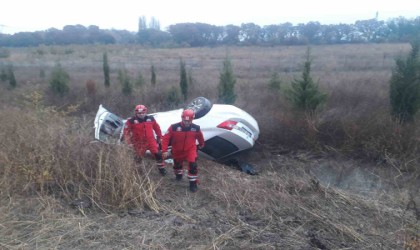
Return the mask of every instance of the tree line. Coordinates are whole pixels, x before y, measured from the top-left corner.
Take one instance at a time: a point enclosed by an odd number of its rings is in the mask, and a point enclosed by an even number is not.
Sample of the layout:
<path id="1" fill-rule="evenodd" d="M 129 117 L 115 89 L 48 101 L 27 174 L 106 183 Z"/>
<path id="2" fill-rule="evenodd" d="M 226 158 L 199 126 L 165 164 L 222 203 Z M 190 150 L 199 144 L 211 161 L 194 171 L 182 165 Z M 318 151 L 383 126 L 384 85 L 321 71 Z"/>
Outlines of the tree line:
<path id="1" fill-rule="evenodd" d="M 381 21 L 376 19 L 360 20 L 352 24 L 336 24 L 324 25 L 315 21 L 294 25 L 290 23 L 267 25 L 262 27 L 253 23 L 244 23 L 239 26 L 235 25 L 218 26 L 204 23 L 180 23 L 171 25 L 164 31 L 160 29 L 159 20 L 153 19 L 148 25 L 144 17 L 139 19 L 138 32 L 132 32 L 125 30 L 113 30 L 102 29 L 94 25 L 86 27 L 82 25 L 67 25 L 61 30 L 53 28 L 44 31 L 28 32 L 21 32 L 13 34 L 0 34 L 0 46 L 7 47 L 23 47 L 43 45 L 95 44 L 138 44 L 155 47 L 193 47 L 231 45 L 244 46 L 255 45 L 259 46 L 325 44 L 372 43 L 401 42 L 409 42 L 419 37 L 420 31 L 420 17 L 409 19 L 403 17 L 393 18 L 386 21 Z"/>

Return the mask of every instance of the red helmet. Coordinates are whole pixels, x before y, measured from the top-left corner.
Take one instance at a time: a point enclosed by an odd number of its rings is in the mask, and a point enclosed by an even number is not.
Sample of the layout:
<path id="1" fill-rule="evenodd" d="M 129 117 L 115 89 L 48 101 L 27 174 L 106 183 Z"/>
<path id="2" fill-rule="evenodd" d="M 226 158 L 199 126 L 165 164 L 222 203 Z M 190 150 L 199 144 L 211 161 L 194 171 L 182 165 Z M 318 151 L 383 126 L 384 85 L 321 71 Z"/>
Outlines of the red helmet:
<path id="1" fill-rule="evenodd" d="M 194 119 L 195 115 L 194 111 L 190 109 L 187 109 L 182 112 L 182 117 L 181 115 L 182 120 L 186 120 L 191 121 Z"/>
<path id="2" fill-rule="evenodd" d="M 143 105 L 137 105 L 135 108 L 135 112 L 142 113 L 147 113 L 147 107 Z"/>

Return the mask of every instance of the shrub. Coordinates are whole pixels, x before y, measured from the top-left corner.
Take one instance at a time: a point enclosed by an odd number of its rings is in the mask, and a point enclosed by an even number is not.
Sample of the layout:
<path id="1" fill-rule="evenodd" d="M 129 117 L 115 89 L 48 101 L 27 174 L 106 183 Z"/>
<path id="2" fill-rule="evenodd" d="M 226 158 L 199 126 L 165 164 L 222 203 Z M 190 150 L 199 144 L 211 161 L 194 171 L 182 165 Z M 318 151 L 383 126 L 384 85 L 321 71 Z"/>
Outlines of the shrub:
<path id="1" fill-rule="evenodd" d="M 7 81 L 8 77 L 8 76 L 6 71 L 3 67 L 0 72 L 0 80 L 4 82 Z"/>
<path id="2" fill-rule="evenodd" d="M 169 109 L 175 107 L 181 103 L 181 95 L 180 91 L 176 86 L 172 86 L 168 92 L 167 91 L 166 98 L 166 103 Z"/>
<path id="3" fill-rule="evenodd" d="M 36 50 L 35 53 L 41 56 L 43 56 L 46 52 L 42 49 L 40 48 Z"/>
<path id="4" fill-rule="evenodd" d="M 141 72 L 139 72 L 136 80 L 135 83 L 136 86 L 141 87 L 145 85 L 145 81 L 143 76 Z"/>
<path id="5" fill-rule="evenodd" d="M 414 120 L 414 116 L 420 108 L 420 72 L 419 49 L 419 44 L 414 44 L 413 42 L 411 51 L 409 55 L 405 60 L 401 58 L 396 60 L 396 67 L 393 72 L 390 82 L 390 99 L 393 117 L 402 123 L 411 122 Z"/>
<path id="6" fill-rule="evenodd" d="M 16 88 L 17 84 L 17 83 L 14 73 L 13 66 L 9 66 L 8 70 L 8 74 L 9 84 L 10 88 Z"/>
<path id="7" fill-rule="evenodd" d="M 8 49 L 4 48 L 0 48 L 0 58 L 9 58 L 10 56 L 10 51 Z"/>
<path id="8" fill-rule="evenodd" d="M 40 69 L 40 75 L 39 73 L 40 78 L 45 78 L 45 70 L 44 69 Z"/>
<path id="9" fill-rule="evenodd" d="M 88 80 L 86 83 L 86 89 L 88 96 L 93 97 L 96 95 L 96 82 L 92 80 Z"/>
<path id="10" fill-rule="evenodd" d="M 133 87 L 129 76 L 127 71 L 125 69 L 123 70 L 119 70 L 118 78 L 120 83 L 122 87 L 122 93 L 125 95 L 129 95 L 132 93 Z"/>
<path id="11" fill-rule="evenodd" d="M 275 90 L 280 90 L 281 82 L 279 76 L 277 72 L 274 72 L 271 77 L 270 82 L 269 80 L 269 85 L 270 89 Z"/>
<path id="12" fill-rule="evenodd" d="M 64 54 L 68 55 L 74 53 L 74 50 L 70 48 L 66 49 L 65 48 Z"/>
<path id="13" fill-rule="evenodd" d="M 62 68 L 60 64 L 56 64 L 52 72 L 51 78 L 49 84 L 50 82 L 50 87 L 53 92 L 60 95 L 61 96 L 63 96 L 69 92 L 69 88 L 70 78 L 69 74 Z"/>

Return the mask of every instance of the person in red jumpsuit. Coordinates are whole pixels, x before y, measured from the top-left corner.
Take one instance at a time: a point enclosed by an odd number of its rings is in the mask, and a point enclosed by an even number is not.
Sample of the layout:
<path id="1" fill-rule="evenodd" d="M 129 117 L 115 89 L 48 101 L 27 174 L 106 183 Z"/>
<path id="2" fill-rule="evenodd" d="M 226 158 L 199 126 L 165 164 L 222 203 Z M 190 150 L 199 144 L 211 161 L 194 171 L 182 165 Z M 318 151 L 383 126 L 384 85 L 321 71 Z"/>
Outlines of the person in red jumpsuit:
<path id="1" fill-rule="evenodd" d="M 171 150 L 174 162 L 174 172 L 177 180 L 182 180 L 183 174 L 183 162 L 188 162 L 188 176 L 191 192 L 196 192 L 198 188 L 197 185 L 198 180 L 197 151 L 197 146 L 196 142 L 198 141 L 198 148 L 200 149 L 204 147 L 204 138 L 199 125 L 192 123 L 195 115 L 193 110 L 187 109 L 182 112 L 182 121 L 171 125 L 168 129 L 162 140 L 162 150 L 164 159 L 168 156 L 168 147 L 170 144 L 172 148 Z"/>
<path id="2" fill-rule="evenodd" d="M 159 150 L 158 143 L 160 144 L 162 136 L 161 130 L 159 125 L 153 116 L 147 115 L 147 107 L 143 105 L 137 105 L 135 108 L 135 116 L 128 118 L 125 124 L 123 133 L 125 142 L 130 145 L 132 145 L 135 151 L 136 155 L 136 160 L 140 161 L 144 157 L 147 150 L 149 150 L 156 160 L 159 171 L 162 176 L 166 175 L 166 171 L 164 162 L 161 151 Z M 154 138 L 156 133 L 156 139 Z"/>

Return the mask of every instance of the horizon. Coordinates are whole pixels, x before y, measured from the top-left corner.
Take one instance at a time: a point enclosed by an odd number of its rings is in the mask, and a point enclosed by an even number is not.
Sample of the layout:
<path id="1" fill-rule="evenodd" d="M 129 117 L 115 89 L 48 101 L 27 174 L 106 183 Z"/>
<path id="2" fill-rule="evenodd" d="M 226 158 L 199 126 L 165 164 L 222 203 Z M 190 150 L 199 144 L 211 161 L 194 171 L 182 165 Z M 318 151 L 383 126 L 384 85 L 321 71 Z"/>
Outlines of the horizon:
<path id="1" fill-rule="evenodd" d="M 4 34 L 13 35 L 17 33 L 26 32 L 39 32 L 46 31 L 53 28 L 61 30 L 66 26 L 70 26 L 81 25 L 85 27 L 94 26 L 98 26 L 102 30 L 125 30 L 129 32 L 138 32 L 138 30 L 131 30 L 122 28 L 108 27 L 102 27 L 96 24 L 87 24 L 76 23 L 72 24 L 66 24 L 61 27 L 55 27 L 53 26 L 48 28 L 42 29 L 31 29 L 29 30 L 19 29 L 19 27 L 11 27 L 6 25 L 0 24 L 0 34 Z M 269 24 L 269 23 L 261 25 L 257 23 L 253 22 L 244 22 L 240 24 L 228 24 L 218 25 L 210 23 L 202 22 L 187 22 L 189 21 L 184 22 L 174 23 L 170 24 L 163 28 L 161 24 L 161 31 L 166 31 L 169 26 L 178 24 L 183 23 L 203 23 L 211 25 L 222 26 L 232 25 L 241 26 L 242 24 L 253 23 L 261 27 L 269 25 L 278 25 L 286 23 L 292 23 L 293 27 L 299 24 L 306 24 L 310 22 L 318 22 L 322 25 L 333 25 L 346 24 L 350 25 L 354 24 L 358 21 L 368 20 L 375 19 L 375 17 L 370 18 L 354 20 L 353 22 L 347 22 L 325 23 L 315 20 L 310 20 L 306 22 L 299 22 L 295 23 L 287 21 L 279 23 L 273 23 Z M 378 21 L 387 21 L 398 18 L 404 18 L 409 20 L 418 18 L 420 15 L 418 16 L 407 17 L 403 16 L 389 17 L 385 19 L 376 18 Z M 151 17 L 158 21 L 160 22 L 159 18 Z M 148 24 L 151 19 L 147 19 Z"/>
<path id="2" fill-rule="evenodd" d="M 140 3 L 134 0 L 120 0 L 117 5 L 108 2 L 93 0 L 89 1 L 75 0 L 58 4 L 51 0 L 39 0 L 35 2 L 23 0 L 15 0 L 4 4 L 6 11 L 0 17 L 0 33 L 7 34 L 13 34 L 23 32 L 45 31 L 51 28 L 61 29 L 67 25 L 82 25 L 86 27 L 93 25 L 97 26 L 101 29 L 107 29 L 126 30 L 132 32 L 138 32 L 139 17 L 145 17 L 148 23 L 153 18 L 160 23 L 161 30 L 165 30 L 171 25 L 182 23 L 204 23 L 219 26 L 234 25 L 239 26 L 246 23 L 253 23 L 261 27 L 286 23 L 290 23 L 294 25 L 318 22 L 323 25 L 336 24 L 353 24 L 357 21 L 377 18 L 380 21 L 386 21 L 390 19 L 402 17 L 411 19 L 419 17 L 420 1 L 408 0 L 401 0 L 397 2 L 384 2 L 379 3 L 356 0 L 344 3 L 331 0 L 319 0 L 315 2 L 306 0 L 296 0 L 283 6 L 267 0 L 259 0 L 258 3 L 248 2 L 215 0 L 198 4 L 192 0 L 180 0 L 176 2 L 164 0 L 157 0 L 153 2 Z"/>

